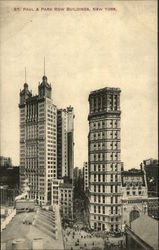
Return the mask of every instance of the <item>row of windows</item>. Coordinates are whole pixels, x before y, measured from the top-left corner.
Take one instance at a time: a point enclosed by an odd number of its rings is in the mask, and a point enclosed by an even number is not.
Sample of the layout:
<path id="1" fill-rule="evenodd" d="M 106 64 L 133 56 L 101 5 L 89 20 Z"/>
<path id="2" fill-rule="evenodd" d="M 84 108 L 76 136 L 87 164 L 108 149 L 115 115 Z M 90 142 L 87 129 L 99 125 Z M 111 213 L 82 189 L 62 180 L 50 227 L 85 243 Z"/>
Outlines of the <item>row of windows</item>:
<path id="1" fill-rule="evenodd" d="M 120 137 L 120 131 L 116 131 L 116 130 L 114 131 L 110 130 L 112 131 L 101 132 L 95 133 L 91 133 L 90 135 L 90 139 L 92 140 L 105 139 L 107 138 L 112 139 L 110 138 L 115 139 L 119 139 Z"/>
<path id="2" fill-rule="evenodd" d="M 95 183 L 96 181 L 100 182 L 101 181 L 105 182 L 106 178 L 108 179 L 107 176 L 109 175 L 101 174 L 94 174 L 94 179 Z M 118 179 L 120 179 L 118 175 L 115 175 L 111 174 L 110 176 L 110 180 L 111 182 L 115 181 L 116 182 L 120 180 Z"/>
<path id="3" fill-rule="evenodd" d="M 105 196 L 98 196 L 94 195 L 94 202 L 95 202 L 102 203 L 100 202 L 105 203 L 106 201 Z M 113 202 L 118 203 L 118 201 L 119 201 L 117 196 L 113 197 L 110 197 L 110 203 L 112 204 L 115 203 Z"/>
<path id="4" fill-rule="evenodd" d="M 113 120 L 100 121 L 96 122 L 92 122 L 90 123 L 90 127 L 91 131 L 93 129 L 108 128 L 118 128 L 120 124 L 120 122 L 121 121 L 117 120 L 111 119 Z"/>
<path id="5" fill-rule="evenodd" d="M 109 164 L 103 165 L 105 164 L 101 165 L 102 164 L 98 165 L 94 164 L 95 165 L 91 164 L 91 171 L 96 171 L 94 172 L 99 171 L 100 172 L 101 171 L 105 172 L 103 171 L 110 171 L 108 170 L 114 171 L 118 171 L 120 168 L 120 164 Z"/>
<path id="6" fill-rule="evenodd" d="M 20 113 L 23 114 L 21 113 L 25 113 L 25 109 L 20 109 Z"/>
<path id="7" fill-rule="evenodd" d="M 94 192 L 100 192 L 98 193 L 102 192 L 105 192 L 105 185 L 94 185 Z M 118 186 L 117 185 L 113 186 L 115 185 L 110 185 L 110 192 L 113 193 L 113 192 L 117 193 L 119 190 L 118 191 Z"/>
<path id="8" fill-rule="evenodd" d="M 120 142 L 115 142 L 111 141 L 113 142 L 101 143 L 93 143 L 89 146 L 92 148 L 106 148 L 104 147 L 109 148 L 113 148 L 111 149 L 116 148 L 118 148 L 116 147 L 120 145 Z"/>
<path id="9" fill-rule="evenodd" d="M 144 192 L 138 191 L 139 192 L 135 191 L 131 191 L 133 192 L 127 191 L 127 195 L 130 196 L 131 195 L 135 196 L 138 195 L 142 195 L 143 193 Z"/>
<path id="10" fill-rule="evenodd" d="M 114 152 L 116 153 L 114 153 L 110 152 L 112 153 L 98 154 L 90 154 L 90 161 L 97 161 L 108 160 L 112 160 L 110 161 L 115 160 L 120 160 L 120 153 Z"/>
<path id="11" fill-rule="evenodd" d="M 39 108 L 39 113 L 42 112 L 44 112 L 44 106 L 43 108 Z"/>

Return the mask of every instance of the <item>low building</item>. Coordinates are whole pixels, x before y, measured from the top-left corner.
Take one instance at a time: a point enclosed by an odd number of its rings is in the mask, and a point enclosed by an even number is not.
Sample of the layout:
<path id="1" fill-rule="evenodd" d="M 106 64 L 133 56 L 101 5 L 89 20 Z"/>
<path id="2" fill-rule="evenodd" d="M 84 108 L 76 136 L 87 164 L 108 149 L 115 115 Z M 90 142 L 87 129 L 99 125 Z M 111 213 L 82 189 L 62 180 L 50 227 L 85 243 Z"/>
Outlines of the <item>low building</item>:
<path id="1" fill-rule="evenodd" d="M 52 189 L 51 201 L 51 205 L 53 205 L 53 207 L 58 206 L 60 210 L 61 216 L 62 218 L 66 218 L 73 219 L 73 188 L 72 181 L 64 178 L 65 179 L 60 179 L 52 180 L 51 191 Z"/>
<path id="2" fill-rule="evenodd" d="M 51 187 L 52 185 L 51 190 L 52 194 L 51 195 L 51 205 L 59 205 L 59 185 L 63 183 L 65 181 L 62 179 L 54 179 L 56 180 L 52 180 Z"/>
<path id="3" fill-rule="evenodd" d="M 12 165 L 12 159 L 9 157 L 0 156 L 0 167 L 11 167 Z"/>
<path id="4" fill-rule="evenodd" d="M 148 196 L 151 197 L 159 197 L 159 193 L 158 184 L 159 181 L 158 170 L 159 167 L 158 160 L 150 158 L 151 159 L 144 160 L 143 163 L 144 169 L 146 174 L 146 178 L 148 190 Z"/>
<path id="5" fill-rule="evenodd" d="M 72 221 L 73 217 L 73 187 L 72 183 L 61 183 L 59 186 L 59 201 L 61 216 L 63 218 L 71 219 Z"/>
<path id="6" fill-rule="evenodd" d="M 83 167 L 83 171 L 84 185 L 84 191 L 86 192 L 88 190 L 89 186 L 89 178 L 88 173 L 89 175 L 88 168 L 88 162 L 84 162 Z"/>
<path id="7" fill-rule="evenodd" d="M 142 214 L 142 215 L 131 223 L 131 227 L 127 226 L 126 227 L 125 233 L 126 239 L 126 249 L 132 250 L 136 249 L 145 250 L 158 250 L 159 245 L 158 240 L 158 222 L 150 217 L 146 215 Z"/>
<path id="8" fill-rule="evenodd" d="M 121 201 L 122 205 L 122 223 L 123 229 L 125 224 L 130 225 L 132 221 L 138 217 L 142 214 L 147 214 L 147 202 L 148 198 L 147 191 L 147 187 L 145 173 L 142 169 L 131 169 L 127 171 L 123 171 L 121 176 L 122 178 L 122 197 Z"/>
<path id="9" fill-rule="evenodd" d="M 14 206 L 14 201 L 16 196 L 19 194 L 19 190 L 16 188 L 11 188 L 7 185 L 2 185 L 4 186 L 0 186 L 0 204 L 6 206 Z"/>
<path id="10" fill-rule="evenodd" d="M 159 220 L 159 197 L 149 197 L 148 200 L 148 215 L 155 219 Z"/>

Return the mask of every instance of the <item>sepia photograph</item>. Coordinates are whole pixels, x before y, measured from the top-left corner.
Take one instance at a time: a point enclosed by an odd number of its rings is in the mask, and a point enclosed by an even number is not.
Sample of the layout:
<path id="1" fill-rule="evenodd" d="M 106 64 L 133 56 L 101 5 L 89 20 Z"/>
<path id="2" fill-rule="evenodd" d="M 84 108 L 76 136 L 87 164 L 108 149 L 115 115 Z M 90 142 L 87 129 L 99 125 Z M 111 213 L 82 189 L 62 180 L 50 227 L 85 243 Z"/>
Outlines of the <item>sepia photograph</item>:
<path id="1" fill-rule="evenodd" d="M 1 221 L 1 250 L 159 250 L 158 234 L 159 222 L 159 196 L 158 187 L 159 183 L 158 168 L 158 112 L 157 57 L 157 0 L 47 0 L 0 0 L 0 189 Z"/>

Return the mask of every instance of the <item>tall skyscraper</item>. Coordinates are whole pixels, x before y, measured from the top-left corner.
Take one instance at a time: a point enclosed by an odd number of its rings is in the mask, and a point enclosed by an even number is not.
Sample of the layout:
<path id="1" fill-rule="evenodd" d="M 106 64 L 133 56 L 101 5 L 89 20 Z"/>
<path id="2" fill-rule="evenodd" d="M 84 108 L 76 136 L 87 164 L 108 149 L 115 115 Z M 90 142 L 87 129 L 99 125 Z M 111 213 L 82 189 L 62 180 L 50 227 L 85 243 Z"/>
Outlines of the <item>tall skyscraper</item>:
<path id="1" fill-rule="evenodd" d="M 73 107 L 70 106 L 65 109 L 58 109 L 57 112 L 57 177 L 60 178 L 67 176 L 70 179 L 74 178 L 73 177 L 74 157 L 74 116 Z"/>
<path id="2" fill-rule="evenodd" d="M 33 96 L 31 92 L 28 87 L 27 83 L 24 84 L 24 89 L 20 93 L 20 101 L 19 105 L 20 115 L 20 184 L 22 188 L 23 182 L 27 177 L 29 179 L 30 187 L 30 198 L 36 199 L 40 203 L 47 204 L 45 203 L 50 202 L 51 196 L 51 181 L 53 178 L 57 178 L 57 113 L 57 109 L 53 102 L 51 98 L 51 94 L 52 90 L 51 85 L 47 81 L 47 77 L 44 75 L 41 83 L 38 87 L 38 95 Z"/>
<path id="3" fill-rule="evenodd" d="M 89 123 L 88 148 L 89 183 L 89 193 L 90 191 L 89 202 L 90 224 L 92 229 L 106 230 L 111 231 L 118 231 L 121 227 L 121 171 L 120 150 L 120 118 L 121 114 L 120 107 L 120 92 L 121 92 L 119 88 L 104 88 L 94 91 L 92 91 L 89 96 L 89 113 L 88 117 Z"/>

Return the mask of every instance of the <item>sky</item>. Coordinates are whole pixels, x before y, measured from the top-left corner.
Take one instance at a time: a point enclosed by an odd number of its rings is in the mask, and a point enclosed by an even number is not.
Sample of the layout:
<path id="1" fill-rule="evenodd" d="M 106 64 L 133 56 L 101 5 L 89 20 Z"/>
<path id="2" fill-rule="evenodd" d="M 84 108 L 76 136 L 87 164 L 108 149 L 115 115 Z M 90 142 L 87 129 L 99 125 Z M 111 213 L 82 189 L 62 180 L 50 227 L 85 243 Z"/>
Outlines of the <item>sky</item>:
<path id="1" fill-rule="evenodd" d="M 26 6 L 26 1 L 0 1 L 1 12 L 0 39 L 0 113 L 1 155 L 11 157 L 14 165 L 19 165 L 19 93 L 25 81 L 25 66 L 27 73 L 27 82 L 34 95 L 38 92 L 38 84 L 42 79 L 44 68 L 44 55 L 46 63 L 46 74 L 48 78 L 48 82 L 52 84 L 52 97 L 58 108 L 64 108 L 70 105 L 74 107 L 75 117 L 74 123 L 75 143 L 75 166 L 82 167 L 84 161 L 88 161 L 88 98 L 90 91 L 106 87 L 119 87 L 121 91 L 121 159 L 124 163 L 125 169 L 136 167 L 145 159 L 152 158 L 157 158 L 158 151 L 157 116 L 157 9 L 157 1 L 64 1 L 35 1 L 27 2 L 27 8 L 33 8 L 33 10 L 23 10 Z M 66 11 L 66 7 L 89 7 L 91 11 Z M 54 11 L 54 7 L 64 7 L 65 11 Z M 51 8 L 51 11 L 44 11 L 40 8 Z M 97 7 L 103 8 L 101 11 L 93 11 Z M 104 8 L 116 8 L 110 12 Z M 13 8 L 20 8 L 19 12 Z M 39 11 L 34 10 L 39 7 Z"/>

